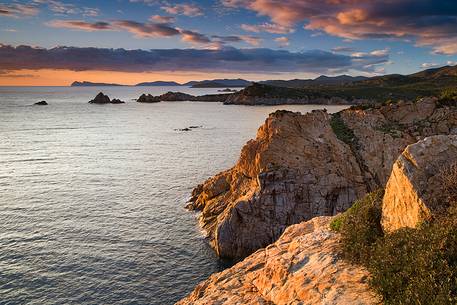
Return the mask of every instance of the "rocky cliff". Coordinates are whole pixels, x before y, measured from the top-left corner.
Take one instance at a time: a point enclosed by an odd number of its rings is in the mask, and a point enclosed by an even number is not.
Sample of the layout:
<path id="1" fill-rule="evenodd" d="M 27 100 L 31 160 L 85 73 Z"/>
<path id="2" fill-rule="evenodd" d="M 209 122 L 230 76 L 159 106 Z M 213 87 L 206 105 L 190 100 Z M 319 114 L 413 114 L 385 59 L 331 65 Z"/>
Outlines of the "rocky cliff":
<path id="1" fill-rule="evenodd" d="M 349 208 L 353 201 L 387 182 L 393 163 L 407 145 L 427 136 L 445 133 L 457 134 L 457 112 L 455 107 L 442 106 L 434 99 L 424 99 L 417 102 L 403 102 L 366 109 L 362 107 L 349 109 L 333 115 L 319 111 L 303 115 L 296 113 L 281 111 L 271 114 L 258 131 L 256 139 L 248 142 L 242 150 L 240 158 L 234 167 L 209 179 L 193 191 L 188 208 L 201 211 L 199 219 L 201 225 L 206 231 L 211 245 L 221 257 L 242 258 L 278 239 L 287 226 L 311 219 L 316 216 L 334 215 Z"/>
<path id="2" fill-rule="evenodd" d="M 287 228 L 279 240 L 273 244 L 256 252 L 238 264 L 220 273 L 214 274 L 208 279 L 200 283 L 190 295 L 177 303 L 181 305 L 190 304 L 198 305 L 225 304 L 307 304 L 311 305 L 320 304 L 378 304 L 381 299 L 370 290 L 368 283 L 369 274 L 365 268 L 352 265 L 342 260 L 336 253 L 340 235 L 329 230 L 330 217 L 318 217 L 309 221 Z"/>

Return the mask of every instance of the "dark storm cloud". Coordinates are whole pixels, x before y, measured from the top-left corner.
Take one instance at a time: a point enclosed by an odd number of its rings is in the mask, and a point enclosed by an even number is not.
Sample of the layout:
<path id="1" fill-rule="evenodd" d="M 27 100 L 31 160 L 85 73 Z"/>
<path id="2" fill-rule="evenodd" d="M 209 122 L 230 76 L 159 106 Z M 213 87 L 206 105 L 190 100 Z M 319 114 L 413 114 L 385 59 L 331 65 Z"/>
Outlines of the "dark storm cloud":
<path id="1" fill-rule="evenodd" d="M 165 71 L 250 72 L 304 72 L 327 73 L 334 70 L 345 71 L 352 69 L 360 71 L 373 72 L 376 65 L 386 63 L 388 59 L 388 54 L 378 51 L 350 56 L 315 50 L 294 53 L 284 50 L 274 50 L 262 48 L 246 49 L 239 49 L 228 47 L 213 50 L 207 49 L 169 49 L 135 50 L 97 48 L 59 47 L 48 49 L 25 46 L 18 46 L 0 45 L 0 69 L 5 71 L 23 69 L 66 69 L 76 71 L 98 70 L 107 71 L 140 72 Z"/>

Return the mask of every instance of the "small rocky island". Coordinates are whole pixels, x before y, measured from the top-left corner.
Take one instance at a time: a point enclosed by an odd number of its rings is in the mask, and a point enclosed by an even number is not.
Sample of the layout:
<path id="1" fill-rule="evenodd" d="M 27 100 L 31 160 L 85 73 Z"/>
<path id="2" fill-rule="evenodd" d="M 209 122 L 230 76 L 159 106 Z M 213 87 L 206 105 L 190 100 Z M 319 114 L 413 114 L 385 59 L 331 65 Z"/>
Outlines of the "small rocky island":
<path id="1" fill-rule="evenodd" d="M 88 102 L 91 104 L 124 104 L 125 102 L 118 99 L 112 99 L 112 100 L 106 95 L 101 92 L 92 100 Z"/>
<path id="2" fill-rule="evenodd" d="M 45 101 L 41 101 L 39 102 L 34 103 L 34 105 L 41 106 L 45 106 L 49 104 Z"/>
<path id="3" fill-rule="evenodd" d="M 188 94 L 180 92 L 171 92 L 171 91 L 164 94 L 158 96 L 154 96 L 150 94 L 142 94 L 137 100 L 137 102 L 142 103 L 150 103 L 167 102 L 190 101 L 215 102 L 222 102 L 226 100 L 228 94 L 212 94 L 199 96 L 195 96 Z"/>

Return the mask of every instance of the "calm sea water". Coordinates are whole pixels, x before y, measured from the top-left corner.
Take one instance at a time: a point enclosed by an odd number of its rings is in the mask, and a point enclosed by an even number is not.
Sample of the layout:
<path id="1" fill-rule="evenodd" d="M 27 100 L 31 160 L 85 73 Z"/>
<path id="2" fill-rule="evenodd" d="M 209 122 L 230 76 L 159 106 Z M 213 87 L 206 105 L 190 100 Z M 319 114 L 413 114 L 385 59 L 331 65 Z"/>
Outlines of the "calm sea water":
<path id="1" fill-rule="evenodd" d="M 184 205 L 193 187 L 210 176 L 233 165 L 243 144 L 255 135 L 257 129 L 269 113 L 277 109 L 286 109 L 305 112 L 320 106 L 289 106 L 267 107 L 225 106 L 219 103 L 167 102 L 155 104 L 141 104 L 131 101 L 143 92 L 159 94 L 173 89 L 194 94 L 215 93 L 217 89 L 108 87 L 101 88 L 31 87 L 26 88 L 0 87 L 0 303 L 17 304 L 171 304 L 190 292 L 197 283 L 225 266 L 208 247 L 197 225 L 196 214 L 186 211 Z M 122 105 L 90 105 L 86 103 L 100 91 L 128 102 Z M 174 131 L 192 125 L 204 126 L 189 132 Z M 30 105 L 44 99 L 51 105 L 42 107 Z M 342 108 L 326 106 L 331 112 Z"/>

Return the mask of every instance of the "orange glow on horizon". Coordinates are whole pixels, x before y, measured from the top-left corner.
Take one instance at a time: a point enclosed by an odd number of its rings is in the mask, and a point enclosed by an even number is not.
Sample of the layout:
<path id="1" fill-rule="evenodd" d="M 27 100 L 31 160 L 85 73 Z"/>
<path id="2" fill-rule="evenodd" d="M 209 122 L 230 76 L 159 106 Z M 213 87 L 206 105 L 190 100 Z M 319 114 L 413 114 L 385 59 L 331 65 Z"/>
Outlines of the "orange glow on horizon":
<path id="1" fill-rule="evenodd" d="M 299 77 L 307 78 L 315 76 L 311 74 L 280 74 L 251 74 L 204 72 L 154 72 L 136 73 L 109 71 L 84 71 L 56 70 L 44 69 L 42 70 L 16 70 L 6 74 L 0 74 L 0 86 L 68 86 L 75 81 L 85 81 L 103 83 L 113 83 L 127 85 L 134 85 L 141 82 L 164 81 L 174 81 L 180 83 L 187 82 L 193 80 L 197 81 L 202 80 L 220 78 L 242 78 L 256 81 L 270 79 L 287 79 Z"/>

